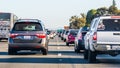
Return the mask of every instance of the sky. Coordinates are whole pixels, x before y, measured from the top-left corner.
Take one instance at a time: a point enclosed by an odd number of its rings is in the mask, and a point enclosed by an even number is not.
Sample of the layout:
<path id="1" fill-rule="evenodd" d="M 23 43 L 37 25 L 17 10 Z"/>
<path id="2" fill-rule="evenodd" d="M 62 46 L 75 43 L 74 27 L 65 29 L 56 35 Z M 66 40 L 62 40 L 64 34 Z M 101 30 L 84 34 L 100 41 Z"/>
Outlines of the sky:
<path id="1" fill-rule="evenodd" d="M 65 25 L 69 25 L 69 20 L 71 16 L 78 15 L 79 17 L 80 13 L 84 13 L 87 14 L 87 11 L 91 9 L 96 9 L 102 7 L 108 7 L 112 5 L 112 0 L 0 0 L 0 12 L 8 12 L 13 13 L 19 17 L 19 18 L 32 19 L 39 19 L 44 22 L 46 28 L 55 29 L 64 27 Z M 119 10 L 120 8 L 120 0 L 116 0 L 116 6 L 117 6 Z"/>

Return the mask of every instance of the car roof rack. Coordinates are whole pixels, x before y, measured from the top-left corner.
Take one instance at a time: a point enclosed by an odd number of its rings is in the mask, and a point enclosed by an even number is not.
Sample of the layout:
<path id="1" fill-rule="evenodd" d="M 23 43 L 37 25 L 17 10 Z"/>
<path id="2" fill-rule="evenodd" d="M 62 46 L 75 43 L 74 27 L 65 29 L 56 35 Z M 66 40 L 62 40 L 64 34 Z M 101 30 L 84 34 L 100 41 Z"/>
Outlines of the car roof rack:
<path id="1" fill-rule="evenodd" d="M 42 22 L 40 20 L 36 19 L 18 19 L 17 22 Z"/>

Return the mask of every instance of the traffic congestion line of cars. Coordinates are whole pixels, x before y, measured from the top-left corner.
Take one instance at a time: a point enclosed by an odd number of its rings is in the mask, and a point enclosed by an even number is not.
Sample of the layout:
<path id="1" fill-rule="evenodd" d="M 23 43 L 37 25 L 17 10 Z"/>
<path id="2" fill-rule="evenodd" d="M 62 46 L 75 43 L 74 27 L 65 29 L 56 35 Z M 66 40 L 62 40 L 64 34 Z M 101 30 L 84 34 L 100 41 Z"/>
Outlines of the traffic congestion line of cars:
<path id="1" fill-rule="evenodd" d="M 74 42 L 74 51 L 78 53 L 81 51 L 79 50 L 84 50 L 84 59 L 88 60 L 89 64 L 90 63 L 96 62 L 96 58 L 98 54 L 108 54 L 112 56 L 116 56 L 120 54 L 120 16 L 99 16 L 101 17 L 97 17 L 93 19 L 90 25 L 90 27 L 85 27 L 85 26 L 80 28 L 78 32 L 74 38 L 75 38 L 73 44 Z M 65 40 L 64 39 L 63 35 L 66 33 L 64 32 L 67 32 L 64 30 L 60 32 L 59 37 L 61 37 L 61 40 Z M 66 41 L 63 41 L 67 43 L 65 44 L 68 45 L 68 40 L 69 36 L 71 38 L 69 34 L 69 31 L 66 35 L 67 38 Z M 66 30 L 68 31 L 71 30 L 70 28 L 69 30 Z"/>
<path id="2" fill-rule="evenodd" d="M 66 46 L 69 46 L 69 44 L 74 44 L 75 38 L 78 32 L 78 29 L 71 29 L 65 30 L 63 29 L 62 31 L 58 33 L 58 36 L 61 37 L 61 41 L 62 39 L 65 43 L 66 41 Z"/>
<path id="3" fill-rule="evenodd" d="M 70 29 L 64 30 L 64 29 L 59 32 L 58 31 L 58 36 L 62 38 L 60 39 L 63 40 L 66 44 L 66 46 L 69 46 L 70 44 L 74 44 L 74 50 L 77 54 L 78 53 L 82 50 L 84 50 L 84 37 L 88 30 L 88 27 L 84 26 L 86 27 L 82 27 L 79 29 Z"/>
<path id="4" fill-rule="evenodd" d="M 118 56 L 116 55 L 120 54 L 120 16 L 99 16 L 101 17 L 97 17 L 92 20 L 90 27 L 85 27 L 87 26 L 82 27 L 79 29 L 68 29 L 66 30 L 64 29 L 57 33 L 58 36 L 62 38 L 60 39 L 63 40 L 66 44 L 66 46 L 69 46 L 70 44 L 74 44 L 74 51 L 78 53 L 82 50 L 84 50 L 84 59 L 88 60 L 89 64 L 90 63 L 96 62 L 96 58 L 98 54 L 108 54 L 112 56 Z M 43 55 L 47 55 L 48 51 L 48 46 L 49 38 L 53 38 L 52 39 L 56 36 L 56 33 L 55 32 L 47 31 L 47 33 L 44 25 L 41 20 L 35 19 L 20 19 L 18 20 L 17 20 L 13 26 L 13 27 L 10 32 L 8 40 L 8 54 L 11 55 L 17 54 L 17 52 L 23 50 L 40 51 Z"/>

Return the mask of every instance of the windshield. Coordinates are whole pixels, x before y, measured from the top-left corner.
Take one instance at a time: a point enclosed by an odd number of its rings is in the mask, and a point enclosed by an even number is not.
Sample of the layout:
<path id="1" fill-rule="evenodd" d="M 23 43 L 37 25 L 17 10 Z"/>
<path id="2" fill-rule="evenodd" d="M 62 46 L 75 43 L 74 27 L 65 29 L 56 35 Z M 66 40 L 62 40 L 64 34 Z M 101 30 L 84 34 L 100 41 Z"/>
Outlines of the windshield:
<path id="1" fill-rule="evenodd" d="M 43 30 L 41 25 L 39 23 L 35 23 L 31 22 L 33 23 L 16 23 L 13 29 L 13 30 L 18 31 L 42 31 Z"/>
<path id="2" fill-rule="evenodd" d="M 0 21 L 9 21 L 10 19 L 10 13 L 0 13 Z"/>

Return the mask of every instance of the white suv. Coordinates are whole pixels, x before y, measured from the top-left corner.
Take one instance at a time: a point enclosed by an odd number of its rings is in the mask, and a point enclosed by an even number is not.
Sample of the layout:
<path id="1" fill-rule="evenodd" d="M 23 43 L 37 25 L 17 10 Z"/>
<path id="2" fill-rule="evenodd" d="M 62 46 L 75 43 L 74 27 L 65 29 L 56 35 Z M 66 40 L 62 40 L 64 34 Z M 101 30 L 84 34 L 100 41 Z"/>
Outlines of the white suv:
<path id="1" fill-rule="evenodd" d="M 112 56 L 116 56 L 116 55 L 120 54 L 120 16 L 100 16 L 102 17 L 98 17 L 94 19 L 93 20 L 91 23 L 91 25 L 90 30 L 89 30 L 84 38 L 85 46 L 84 59 L 88 59 L 88 62 L 95 62 L 96 60 L 96 56 L 99 54 L 108 54 Z"/>

